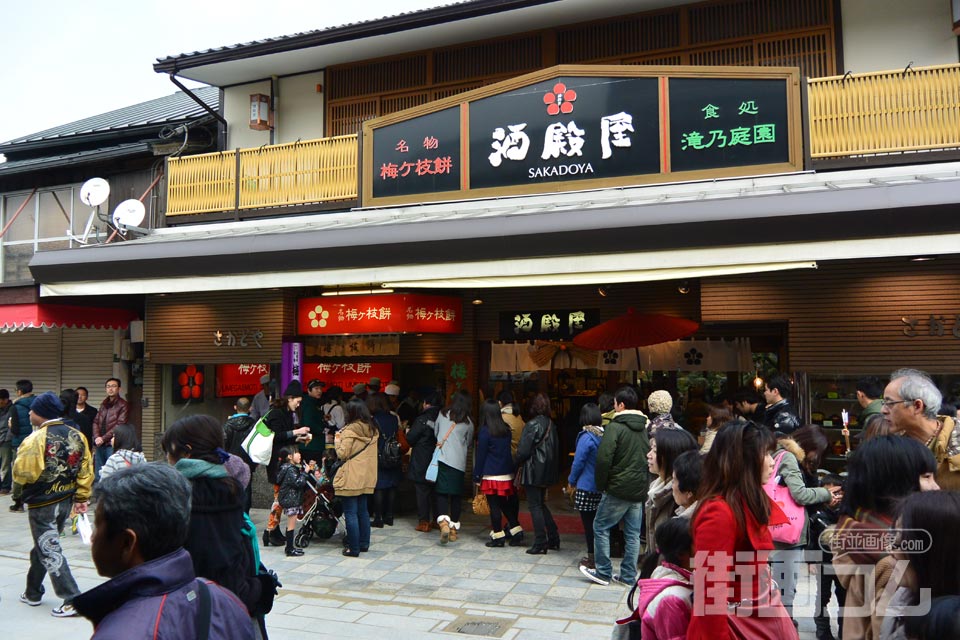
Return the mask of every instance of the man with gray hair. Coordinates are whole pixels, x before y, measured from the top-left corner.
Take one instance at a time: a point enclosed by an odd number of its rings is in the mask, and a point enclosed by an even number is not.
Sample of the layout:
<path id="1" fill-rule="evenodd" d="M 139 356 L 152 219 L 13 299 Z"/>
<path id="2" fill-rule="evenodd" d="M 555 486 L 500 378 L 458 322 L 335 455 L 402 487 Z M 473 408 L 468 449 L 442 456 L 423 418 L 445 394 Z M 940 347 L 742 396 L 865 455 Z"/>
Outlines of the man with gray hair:
<path id="1" fill-rule="evenodd" d="M 97 488 L 96 526 L 92 539 L 91 554 L 98 573 L 111 580 L 74 598 L 74 609 L 94 624 L 94 640 L 159 637 L 180 638 L 207 638 L 211 640 L 254 639 L 253 624 L 243 604 L 229 591 L 211 581 L 196 577 L 190 555 L 183 547 L 188 531 L 192 490 L 185 477 L 173 467 L 153 463 L 121 470 L 101 480 Z"/>
<path id="2" fill-rule="evenodd" d="M 937 461 L 937 482 L 943 490 L 960 490 L 960 430 L 951 416 L 937 416 L 942 400 L 942 394 L 927 374 L 915 369 L 900 369 L 893 372 L 889 382 L 884 390 L 881 413 L 890 424 L 893 431 L 920 441 L 932 451 Z"/>

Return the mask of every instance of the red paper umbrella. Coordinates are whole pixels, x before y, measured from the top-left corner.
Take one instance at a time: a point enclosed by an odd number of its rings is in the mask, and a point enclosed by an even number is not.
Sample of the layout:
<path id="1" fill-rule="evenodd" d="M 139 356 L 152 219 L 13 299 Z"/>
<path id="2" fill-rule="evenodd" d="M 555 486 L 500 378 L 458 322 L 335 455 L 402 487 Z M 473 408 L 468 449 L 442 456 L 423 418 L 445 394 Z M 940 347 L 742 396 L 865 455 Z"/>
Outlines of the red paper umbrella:
<path id="1" fill-rule="evenodd" d="M 682 318 L 663 314 L 647 314 L 635 313 L 631 307 L 625 315 L 619 316 L 576 335 L 573 339 L 574 344 L 593 350 L 610 350 L 639 347 L 667 342 L 690 336 L 698 330 L 699 323 Z"/>

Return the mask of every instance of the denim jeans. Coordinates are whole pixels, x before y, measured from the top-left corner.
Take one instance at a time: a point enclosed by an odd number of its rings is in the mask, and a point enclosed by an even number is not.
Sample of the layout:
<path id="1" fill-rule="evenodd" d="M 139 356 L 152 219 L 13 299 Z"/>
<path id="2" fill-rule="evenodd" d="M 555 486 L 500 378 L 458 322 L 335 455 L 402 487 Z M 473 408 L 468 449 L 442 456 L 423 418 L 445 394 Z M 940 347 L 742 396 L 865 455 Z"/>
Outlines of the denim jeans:
<path id="1" fill-rule="evenodd" d="M 792 618 L 794 602 L 796 594 L 800 568 L 806 569 L 806 565 L 803 561 L 804 550 L 802 546 L 795 547 L 779 549 L 772 551 L 769 556 L 769 563 L 773 579 L 778 583 L 781 591 L 783 605 Z"/>
<path id="2" fill-rule="evenodd" d="M 100 470 L 107 460 L 112 455 L 113 451 L 112 446 L 102 445 L 95 448 L 94 460 L 95 466 L 95 479 L 99 481 Z"/>
<path id="3" fill-rule="evenodd" d="M 622 520 L 624 527 L 625 548 L 620 567 L 620 577 L 623 582 L 631 583 L 636 580 L 644 502 L 631 502 L 615 497 L 605 492 L 599 504 L 593 524 L 594 536 L 594 550 L 596 571 L 599 576 L 608 579 L 612 577 L 612 564 L 610 558 L 610 529 L 615 526 Z"/>
<path id="4" fill-rule="evenodd" d="M 347 532 L 347 546 L 352 553 L 358 552 L 362 549 L 368 549 L 370 545 L 371 529 L 367 504 L 368 494 L 363 494 L 356 496 L 341 496 L 341 501 Z"/>
<path id="5" fill-rule="evenodd" d="M 71 511 L 73 500 L 67 499 L 57 503 L 28 510 L 28 518 L 34 543 L 30 553 L 30 565 L 26 580 L 25 595 L 32 600 L 39 600 L 44 593 L 43 581 L 48 571 L 56 595 L 63 599 L 65 603 L 70 603 L 80 592 L 59 542 L 59 533 Z"/>
<path id="6" fill-rule="evenodd" d="M 545 503 L 546 488 L 529 485 L 524 485 L 527 497 L 528 505 L 534 531 L 534 544 L 544 546 L 550 541 L 559 540 L 558 528 L 549 509 Z"/>

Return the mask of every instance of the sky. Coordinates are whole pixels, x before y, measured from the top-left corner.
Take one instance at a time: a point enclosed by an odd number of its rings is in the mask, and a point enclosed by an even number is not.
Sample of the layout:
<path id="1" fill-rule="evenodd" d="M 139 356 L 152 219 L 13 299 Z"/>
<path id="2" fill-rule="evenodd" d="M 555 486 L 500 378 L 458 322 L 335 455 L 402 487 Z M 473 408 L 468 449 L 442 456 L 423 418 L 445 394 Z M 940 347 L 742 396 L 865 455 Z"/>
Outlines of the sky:
<path id="1" fill-rule="evenodd" d="M 0 104 L 0 143 L 105 112 L 174 93 L 177 89 L 165 74 L 155 73 L 152 67 L 157 58 L 372 19 L 453 3 L 453 0 L 232 0 L 228 2 L 205 0 L 90 0 L 40 0 L 10 4 L 5 10 L 2 46 L 6 59 L 0 67 L 0 84 L 5 94 Z M 195 87 L 199 84 L 185 81 L 186 86 Z"/>

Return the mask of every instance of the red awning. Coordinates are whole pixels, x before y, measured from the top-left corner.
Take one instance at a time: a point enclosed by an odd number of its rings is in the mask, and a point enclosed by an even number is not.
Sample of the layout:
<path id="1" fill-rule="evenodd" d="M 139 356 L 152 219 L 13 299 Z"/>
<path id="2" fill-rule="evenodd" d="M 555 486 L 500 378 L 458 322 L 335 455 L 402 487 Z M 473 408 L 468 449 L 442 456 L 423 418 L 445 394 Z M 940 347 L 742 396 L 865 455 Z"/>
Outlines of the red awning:
<path id="1" fill-rule="evenodd" d="M 29 328 L 52 328 L 56 327 L 110 329 L 126 329 L 130 322 L 138 318 L 137 312 L 121 309 L 49 304 L 18 304 L 16 305 L 0 305 L 0 332 L 18 331 Z"/>

